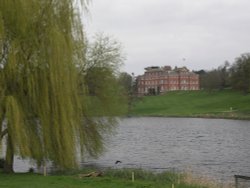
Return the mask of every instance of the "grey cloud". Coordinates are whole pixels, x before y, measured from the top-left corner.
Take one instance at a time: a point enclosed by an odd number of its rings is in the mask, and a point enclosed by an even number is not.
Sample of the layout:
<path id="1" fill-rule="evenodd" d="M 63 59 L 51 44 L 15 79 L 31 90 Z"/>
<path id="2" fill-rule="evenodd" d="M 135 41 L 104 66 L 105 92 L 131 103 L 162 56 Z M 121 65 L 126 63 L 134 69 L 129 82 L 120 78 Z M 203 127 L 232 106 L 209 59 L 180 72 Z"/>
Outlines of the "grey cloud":
<path id="1" fill-rule="evenodd" d="M 114 36 L 123 43 L 127 56 L 127 60 L 125 64 L 124 70 L 138 74 L 142 73 L 144 67 L 152 65 L 163 65 L 167 64 L 180 66 L 185 65 L 191 69 L 206 69 L 215 68 L 222 64 L 226 60 L 232 61 L 242 53 L 249 51 L 250 37 L 249 38 L 250 26 L 250 13 L 249 9 L 250 5 L 250 0 L 111 0 L 107 1 L 101 0 L 93 0 L 92 6 L 90 7 L 90 11 L 92 18 L 91 22 L 86 25 L 89 34 L 99 31 L 103 31 Z M 181 60 L 186 57 L 186 61 Z"/>

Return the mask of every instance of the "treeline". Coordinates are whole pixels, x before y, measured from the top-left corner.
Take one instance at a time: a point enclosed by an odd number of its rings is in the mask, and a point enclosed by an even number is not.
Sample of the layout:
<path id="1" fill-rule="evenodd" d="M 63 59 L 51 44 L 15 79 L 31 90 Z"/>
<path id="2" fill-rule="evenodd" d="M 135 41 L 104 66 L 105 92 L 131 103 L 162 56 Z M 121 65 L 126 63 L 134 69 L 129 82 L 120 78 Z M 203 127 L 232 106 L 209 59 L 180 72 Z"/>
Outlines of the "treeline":
<path id="1" fill-rule="evenodd" d="M 201 89 L 210 90 L 208 91 L 215 90 L 221 90 L 223 89 L 230 88 L 241 91 L 244 93 L 249 93 L 250 91 L 250 53 L 245 53 L 235 59 L 235 61 L 231 64 L 227 61 L 222 65 L 215 69 L 209 70 L 208 71 L 202 70 L 196 71 L 194 72 L 200 75 L 200 85 Z"/>

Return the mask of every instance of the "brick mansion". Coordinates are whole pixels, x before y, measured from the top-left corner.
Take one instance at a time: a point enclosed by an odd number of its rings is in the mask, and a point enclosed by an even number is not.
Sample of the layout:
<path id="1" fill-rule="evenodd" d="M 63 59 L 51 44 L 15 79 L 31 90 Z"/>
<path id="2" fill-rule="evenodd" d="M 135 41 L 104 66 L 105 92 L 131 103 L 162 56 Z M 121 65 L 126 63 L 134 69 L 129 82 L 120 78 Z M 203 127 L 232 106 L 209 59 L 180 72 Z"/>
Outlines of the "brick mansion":
<path id="1" fill-rule="evenodd" d="M 199 75 L 189 71 L 186 67 L 179 67 L 181 68 L 176 67 L 173 69 L 169 66 L 160 67 L 158 66 L 153 66 L 145 68 L 144 74 L 137 77 L 137 91 L 138 95 L 152 95 L 164 93 L 168 91 L 181 90 L 199 90 Z"/>

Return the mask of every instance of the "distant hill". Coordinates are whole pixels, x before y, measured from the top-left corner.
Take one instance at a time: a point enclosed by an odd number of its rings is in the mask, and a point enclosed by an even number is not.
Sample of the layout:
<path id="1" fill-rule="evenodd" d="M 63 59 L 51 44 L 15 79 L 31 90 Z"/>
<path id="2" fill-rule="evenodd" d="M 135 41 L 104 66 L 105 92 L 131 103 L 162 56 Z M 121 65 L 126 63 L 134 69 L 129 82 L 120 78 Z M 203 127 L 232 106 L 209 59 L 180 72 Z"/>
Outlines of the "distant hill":
<path id="1" fill-rule="evenodd" d="M 169 92 L 163 95 L 155 96 L 146 96 L 142 98 L 137 100 L 134 104 L 130 113 L 130 115 L 135 116 L 155 116 L 188 117 L 199 117 L 220 118 L 243 119 L 250 119 L 250 95 L 244 95 L 241 93 L 230 90 L 225 90 L 223 91 L 215 91 L 211 92 L 203 91 L 177 91 Z"/>

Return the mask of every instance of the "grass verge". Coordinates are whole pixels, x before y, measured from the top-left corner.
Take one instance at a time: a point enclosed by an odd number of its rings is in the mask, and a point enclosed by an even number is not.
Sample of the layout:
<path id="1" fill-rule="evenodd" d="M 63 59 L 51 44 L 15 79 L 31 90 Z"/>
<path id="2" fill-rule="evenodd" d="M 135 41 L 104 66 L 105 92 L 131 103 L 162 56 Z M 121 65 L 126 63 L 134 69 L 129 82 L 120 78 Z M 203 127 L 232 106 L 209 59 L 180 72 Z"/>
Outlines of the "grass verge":
<path id="1" fill-rule="evenodd" d="M 187 182 L 184 175 L 166 172 L 158 174 L 138 169 L 134 169 L 110 170 L 112 169 L 104 171 L 104 176 L 100 177 L 90 178 L 89 177 L 83 178 L 79 178 L 78 174 L 83 173 L 90 172 L 90 170 L 78 171 L 75 175 L 71 172 L 55 174 L 45 177 L 41 175 L 37 174 L 28 173 L 8 174 L 4 174 L 0 172 L 0 187 L 9 188 L 42 188 L 46 187 L 53 188 L 102 188 L 108 188 L 112 187 L 117 188 L 171 188 L 192 188 L 209 187 L 208 184 L 204 185 L 201 183 L 197 184 L 197 183 L 191 181 Z M 132 183 L 131 177 L 132 171 L 134 174 L 135 181 Z"/>

